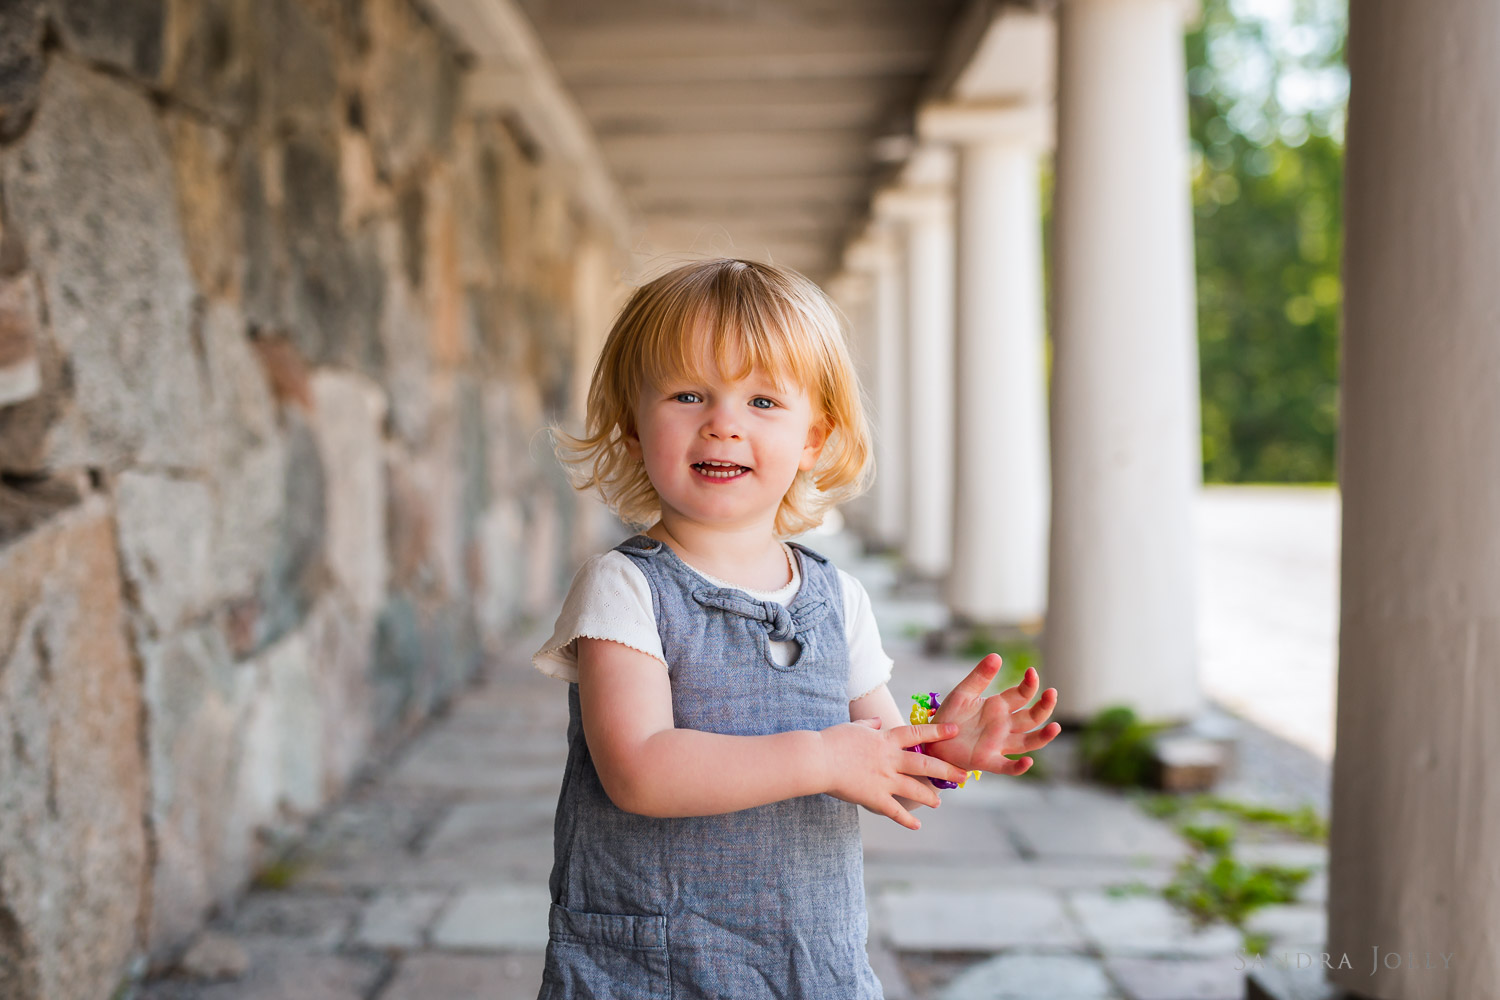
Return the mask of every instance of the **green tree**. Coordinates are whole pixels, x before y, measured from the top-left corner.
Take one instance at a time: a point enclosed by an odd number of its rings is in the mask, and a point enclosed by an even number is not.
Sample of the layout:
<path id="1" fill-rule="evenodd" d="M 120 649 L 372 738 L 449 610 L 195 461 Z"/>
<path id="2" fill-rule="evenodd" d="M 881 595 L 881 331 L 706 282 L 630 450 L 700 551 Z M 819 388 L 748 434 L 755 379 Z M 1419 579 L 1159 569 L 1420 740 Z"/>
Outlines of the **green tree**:
<path id="1" fill-rule="evenodd" d="M 1204 477 L 1211 482 L 1328 482 L 1336 479 L 1337 391 L 1344 107 L 1348 81 L 1343 54 L 1348 10 L 1341 0 L 1296 0 L 1288 5 L 1290 18 L 1279 22 L 1255 15 L 1250 0 L 1206 0 L 1200 23 L 1186 38 L 1193 175 Z"/>

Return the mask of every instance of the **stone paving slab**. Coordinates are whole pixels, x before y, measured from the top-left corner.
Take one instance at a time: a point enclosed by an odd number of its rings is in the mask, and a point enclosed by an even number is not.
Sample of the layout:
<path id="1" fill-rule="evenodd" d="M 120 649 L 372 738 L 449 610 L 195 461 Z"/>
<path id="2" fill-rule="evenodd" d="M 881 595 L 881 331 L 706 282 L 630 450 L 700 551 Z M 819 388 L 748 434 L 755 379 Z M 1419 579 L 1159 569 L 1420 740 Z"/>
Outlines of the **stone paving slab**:
<path id="1" fill-rule="evenodd" d="M 365 904 L 351 940 L 356 946 L 410 950 L 421 948 L 426 942 L 428 933 L 440 910 L 450 899 L 450 892 L 415 889 L 390 889 L 379 893 Z"/>
<path id="2" fill-rule="evenodd" d="M 996 957 L 974 965 L 950 981 L 939 994 L 940 1000 L 1104 1000 L 1115 1000 L 1120 996 L 1111 983 L 1098 959 L 1080 954 L 1010 954 Z"/>
<path id="3" fill-rule="evenodd" d="M 1021 861 L 1005 865 L 970 864 L 964 867 L 917 858 L 894 860 L 866 857 L 865 880 L 871 886 L 922 885 L 953 888 L 1030 887 L 1049 889 L 1109 889 L 1115 887 L 1131 890 L 1143 888 L 1160 889 L 1171 881 L 1174 872 L 1170 866 L 1106 860 L 1054 861 Z"/>
<path id="4" fill-rule="evenodd" d="M 1243 963 L 1232 957 L 1177 960 L 1145 958 L 1116 957 L 1105 959 L 1105 969 L 1121 985 L 1132 1000 L 1241 1000 L 1245 995 L 1246 970 Z"/>
<path id="5" fill-rule="evenodd" d="M 1046 859 L 1083 858 L 1149 859 L 1156 861 L 1174 861 L 1187 854 L 1188 848 L 1170 827 L 1143 814 L 1138 807 L 1123 798 L 1065 785 L 1058 785 L 1046 790 L 1046 807 L 1007 814 L 1005 819 L 1024 851 L 1033 856 Z"/>
<path id="6" fill-rule="evenodd" d="M 526 886 L 502 885 L 468 889 L 459 894 L 432 929 L 431 940 L 434 947 L 451 950 L 539 951 L 545 949 L 548 937 L 548 915 L 550 895 L 546 885 Z"/>
<path id="7" fill-rule="evenodd" d="M 427 954 L 412 955 L 402 961 L 397 973 L 379 996 L 379 1000 L 536 1000 L 540 984 L 544 957 L 540 952 L 476 956 L 471 955 Z"/>
<path id="8" fill-rule="evenodd" d="M 1326 911 L 1323 906 L 1299 903 L 1268 906 L 1252 913 L 1246 920 L 1246 930 L 1269 936 L 1272 946 L 1277 949 L 1290 946 L 1303 946 L 1304 951 L 1320 952 L 1327 937 Z"/>
<path id="9" fill-rule="evenodd" d="M 367 1000 L 372 989 L 385 973 L 389 962 L 384 956 L 364 955 L 320 954 L 309 952 L 294 941 L 263 939 L 247 939 L 242 942 L 250 960 L 246 976 L 235 980 L 208 983 L 173 979 L 166 979 L 146 984 L 137 995 L 138 1000 Z"/>
<path id="10" fill-rule="evenodd" d="M 1081 948 L 1084 942 L 1056 892 L 1027 888 L 1002 888 L 987 890 L 912 888 L 879 890 L 873 904 L 883 908 L 882 922 L 891 945 L 899 951 L 976 951 L 991 952 L 1020 947 Z"/>
<path id="11" fill-rule="evenodd" d="M 296 940 L 304 950 L 330 952 L 337 950 L 349 937 L 362 905 L 358 898 L 343 894 L 299 890 L 252 893 L 238 904 L 228 927 L 238 938 L 275 937 Z"/>
<path id="12" fill-rule="evenodd" d="M 1187 917 L 1158 896 L 1115 896 L 1096 890 L 1079 890 L 1065 893 L 1067 904 L 1076 918 L 1088 943 L 1103 955 L 1154 956 L 1232 956 L 1242 943 L 1242 936 L 1230 926 L 1220 924 L 1202 929 L 1195 929 Z"/>
<path id="13" fill-rule="evenodd" d="M 979 810 L 954 810 L 946 801 L 937 809 L 919 807 L 913 814 L 922 824 L 921 829 L 912 831 L 885 817 L 860 808 L 859 820 L 866 858 L 895 861 L 918 860 L 966 865 L 997 865 L 1018 863 L 1020 859 L 1003 824 L 991 812 Z M 957 794 L 964 790 L 951 790 L 944 795 Z"/>

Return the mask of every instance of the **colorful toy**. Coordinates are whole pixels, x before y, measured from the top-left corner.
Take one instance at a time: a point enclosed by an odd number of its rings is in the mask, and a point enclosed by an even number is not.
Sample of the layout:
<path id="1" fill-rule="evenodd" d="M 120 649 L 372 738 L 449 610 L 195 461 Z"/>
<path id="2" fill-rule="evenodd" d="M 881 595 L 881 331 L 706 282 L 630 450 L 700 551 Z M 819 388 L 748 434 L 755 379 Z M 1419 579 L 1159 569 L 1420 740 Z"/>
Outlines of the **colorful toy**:
<path id="1" fill-rule="evenodd" d="M 915 726 L 932 722 L 936 713 L 941 706 L 936 692 L 929 693 L 912 695 L 912 699 L 915 703 L 910 712 L 910 723 Z M 956 783 L 944 779 L 927 778 L 936 787 L 943 789 L 962 788 L 967 780 Z M 926 753 L 924 745 L 920 743 L 904 749 L 919 753 Z M 972 771 L 968 772 L 977 780 L 980 776 L 980 771 Z"/>

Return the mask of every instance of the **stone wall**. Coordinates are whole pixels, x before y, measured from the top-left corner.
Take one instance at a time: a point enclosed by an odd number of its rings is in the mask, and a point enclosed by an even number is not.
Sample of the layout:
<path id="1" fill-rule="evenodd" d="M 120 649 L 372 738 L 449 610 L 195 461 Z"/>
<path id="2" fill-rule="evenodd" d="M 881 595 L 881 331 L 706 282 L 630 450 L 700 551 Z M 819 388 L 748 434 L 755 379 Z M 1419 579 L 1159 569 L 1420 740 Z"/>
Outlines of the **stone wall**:
<path id="1" fill-rule="evenodd" d="M 565 568 L 574 501 L 536 431 L 576 406 L 575 317 L 599 315 L 611 282 L 580 278 L 578 261 L 616 262 L 617 249 L 505 121 L 461 113 L 461 54 L 410 0 L 30 0 L 0 7 L 0 995 L 17 1000 L 104 1000 L 132 967 L 167 962 L 215 908 L 230 905 L 285 831 L 340 793 L 359 764 L 401 740 L 552 595 Z"/>

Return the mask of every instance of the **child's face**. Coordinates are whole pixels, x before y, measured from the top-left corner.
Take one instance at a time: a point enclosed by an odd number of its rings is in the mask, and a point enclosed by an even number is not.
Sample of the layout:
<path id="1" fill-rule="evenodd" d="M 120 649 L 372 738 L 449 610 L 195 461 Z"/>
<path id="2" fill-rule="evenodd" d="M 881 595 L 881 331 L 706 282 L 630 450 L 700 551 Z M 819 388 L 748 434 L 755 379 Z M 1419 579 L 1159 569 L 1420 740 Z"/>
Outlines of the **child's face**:
<path id="1" fill-rule="evenodd" d="M 635 407 L 637 433 L 624 441 L 631 455 L 643 460 L 647 474 L 661 498 L 664 519 L 678 516 L 710 528 L 731 529 L 771 523 L 798 471 L 814 468 L 827 435 L 805 389 L 793 382 L 780 391 L 764 373 L 753 372 L 742 380 L 727 382 L 719 374 L 705 379 L 685 378 L 664 386 L 643 385 Z M 742 468 L 702 465 L 711 460 L 733 463 Z"/>

